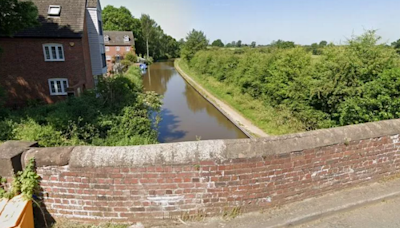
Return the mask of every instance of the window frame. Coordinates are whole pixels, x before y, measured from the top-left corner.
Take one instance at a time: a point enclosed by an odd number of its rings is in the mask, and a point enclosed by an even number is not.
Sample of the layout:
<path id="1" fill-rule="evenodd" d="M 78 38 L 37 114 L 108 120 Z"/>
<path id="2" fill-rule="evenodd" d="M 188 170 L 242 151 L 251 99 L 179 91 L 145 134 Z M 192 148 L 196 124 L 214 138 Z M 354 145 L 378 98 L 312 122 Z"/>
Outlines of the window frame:
<path id="1" fill-rule="evenodd" d="M 129 52 L 130 50 L 130 46 L 126 46 L 125 49 L 125 51 Z"/>
<path id="2" fill-rule="evenodd" d="M 49 89 L 50 95 L 53 96 L 59 96 L 68 95 L 67 90 L 69 87 L 68 79 L 66 78 L 50 78 L 49 80 L 48 78 Z M 58 91 L 57 85 L 56 87 L 58 81 L 60 81 L 61 83 L 61 91 Z M 55 92 L 52 92 L 52 89 L 51 82 L 54 82 L 54 86 Z M 64 83 L 63 82 L 66 82 L 66 86 L 68 87 L 64 88 L 63 85 Z"/>
<path id="3" fill-rule="evenodd" d="M 61 5 L 49 5 L 47 14 L 48 14 L 49 17 L 60 17 L 61 13 Z M 58 12 L 56 13 L 51 13 L 51 9 L 53 8 L 58 9 Z"/>
<path id="4" fill-rule="evenodd" d="M 125 43 L 128 43 L 130 41 L 130 37 L 128 35 L 124 35 L 124 38 L 123 39 Z"/>
<path id="5" fill-rule="evenodd" d="M 104 53 L 101 54 L 102 62 L 102 68 L 104 68 L 108 65 L 107 64 L 106 54 Z"/>
<path id="6" fill-rule="evenodd" d="M 116 46 L 116 51 L 120 51 L 120 46 Z"/>
<path id="7" fill-rule="evenodd" d="M 98 20 L 99 34 L 99 35 L 103 35 L 103 28 L 102 21 L 100 20 Z"/>
<path id="8" fill-rule="evenodd" d="M 65 61 L 65 53 L 62 44 L 54 43 L 47 43 L 42 45 L 43 49 L 44 60 L 47 62 L 58 62 Z M 57 48 L 56 49 L 56 58 L 53 58 L 52 50 L 50 49 L 53 47 Z M 62 54 L 62 58 L 59 58 L 59 47 L 61 47 Z M 49 53 L 49 59 L 47 59 L 46 51 L 46 47 L 48 47 Z"/>

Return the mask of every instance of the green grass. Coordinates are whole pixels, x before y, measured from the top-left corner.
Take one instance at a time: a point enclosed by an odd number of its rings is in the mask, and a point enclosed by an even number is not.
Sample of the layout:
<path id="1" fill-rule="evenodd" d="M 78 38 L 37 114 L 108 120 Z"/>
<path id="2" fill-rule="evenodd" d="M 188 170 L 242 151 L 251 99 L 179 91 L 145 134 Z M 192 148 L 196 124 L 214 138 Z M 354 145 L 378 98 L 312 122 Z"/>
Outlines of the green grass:
<path id="1" fill-rule="evenodd" d="M 204 88 L 216 97 L 229 105 L 258 127 L 268 134 L 275 135 L 279 135 L 304 131 L 305 127 L 301 122 L 294 118 L 289 110 L 279 110 L 259 100 L 257 100 L 246 94 L 242 94 L 240 90 L 232 85 L 228 85 L 218 81 L 212 77 L 208 77 L 198 74 L 189 68 L 186 63 L 180 60 L 176 60 L 181 69 Z"/>

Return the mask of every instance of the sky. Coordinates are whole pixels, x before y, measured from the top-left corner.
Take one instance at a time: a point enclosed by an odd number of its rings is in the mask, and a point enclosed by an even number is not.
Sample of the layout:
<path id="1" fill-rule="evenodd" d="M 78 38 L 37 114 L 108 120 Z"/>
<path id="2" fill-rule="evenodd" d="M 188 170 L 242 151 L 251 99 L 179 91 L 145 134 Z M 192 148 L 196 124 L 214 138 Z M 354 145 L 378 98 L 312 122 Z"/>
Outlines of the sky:
<path id="1" fill-rule="evenodd" d="M 244 43 L 255 41 L 259 44 L 268 44 L 277 39 L 293 41 L 298 44 L 309 44 L 323 40 L 337 44 L 343 43 L 354 35 L 361 35 L 365 30 L 376 29 L 384 42 L 391 42 L 400 38 L 400 0 L 241 0 L 120 0 L 101 0 L 102 7 L 109 5 L 127 7 L 135 17 L 139 17 L 143 13 L 148 14 L 161 26 L 165 33 L 177 39 L 184 38 L 190 30 L 194 29 L 203 31 L 211 42 L 216 39 L 220 39 L 225 43 L 240 40 Z"/>

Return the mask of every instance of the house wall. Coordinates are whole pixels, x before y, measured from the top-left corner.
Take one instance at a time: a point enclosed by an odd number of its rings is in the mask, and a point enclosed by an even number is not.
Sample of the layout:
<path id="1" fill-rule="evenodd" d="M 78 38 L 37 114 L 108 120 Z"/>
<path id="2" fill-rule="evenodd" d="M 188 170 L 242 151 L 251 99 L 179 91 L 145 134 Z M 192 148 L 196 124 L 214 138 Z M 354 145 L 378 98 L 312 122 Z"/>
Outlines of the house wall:
<path id="1" fill-rule="evenodd" d="M 0 38 L 0 45 L 3 51 L 0 55 L 0 86 L 4 88 L 7 92 L 7 106 L 24 106 L 28 100 L 42 100 L 47 103 L 53 103 L 66 98 L 66 96 L 50 96 L 48 81 L 51 78 L 68 78 L 69 83 L 69 87 L 81 88 L 82 91 L 84 85 L 88 88 L 92 88 L 92 82 L 87 81 L 87 69 L 84 54 L 84 43 L 82 39 L 66 39 L 44 38 Z M 59 62 L 47 62 L 44 60 L 43 43 L 58 43 L 63 45 L 64 51 L 65 61 Z"/>
<path id="2" fill-rule="evenodd" d="M 128 45 L 120 46 L 117 47 L 120 47 L 120 51 L 118 51 L 116 50 L 117 46 L 115 46 L 106 45 L 106 58 L 109 57 L 110 57 L 110 60 L 107 60 L 107 65 L 108 71 L 112 70 L 112 65 L 113 65 L 112 61 L 114 56 L 118 55 L 122 57 L 127 53 L 133 51 L 133 50 L 132 46 Z M 129 51 L 126 50 L 127 46 L 129 49 Z M 107 48 L 108 46 L 108 50 L 107 52 Z"/>
<path id="3" fill-rule="evenodd" d="M 45 208 L 55 219 L 65 217 L 73 220 L 84 220 L 96 223 L 103 221 L 124 222 L 136 222 L 165 224 L 180 218 L 207 216 L 218 216 L 235 208 L 240 208 L 242 212 L 255 211 L 313 197 L 330 192 L 400 174 L 400 119 L 380 122 L 356 125 L 267 138 L 232 140 L 216 140 L 127 147 L 94 147 L 86 146 L 55 148 L 33 148 L 22 155 L 22 160 L 26 162 L 32 157 L 36 159 L 39 174 L 42 178 L 41 185 L 43 191 Z"/>
<path id="4" fill-rule="evenodd" d="M 99 4 L 97 8 L 87 8 L 86 15 L 87 21 L 86 26 L 87 24 L 89 38 L 90 48 L 90 54 L 92 61 L 92 75 L 101 75 L 106 73 L 107 67 L 103 67 L 101 53 L 105 53 L 104 46 L 104 39 L 103 35 L 100 35 L 99 28 L 100 30 L 98 20 L 102 21 L 101 14 L 101 9 Z"/>

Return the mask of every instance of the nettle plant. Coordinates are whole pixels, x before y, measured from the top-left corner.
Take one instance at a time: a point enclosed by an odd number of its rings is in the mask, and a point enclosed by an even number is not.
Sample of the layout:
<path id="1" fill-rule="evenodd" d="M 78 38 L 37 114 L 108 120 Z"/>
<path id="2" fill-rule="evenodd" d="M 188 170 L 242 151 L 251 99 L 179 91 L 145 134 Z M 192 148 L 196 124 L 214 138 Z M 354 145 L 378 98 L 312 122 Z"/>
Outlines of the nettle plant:
<path id="1" fill-rule="evenodd" d="M 21 195 L 26 200 L 33 200 L 34 195 L 39 192 L 40 186 L 40 177 L 37 173 L 35 169 L 35 163 L 34 158 L 29 160 L 27 165 L 23 171 L 20 171 L 15 175 L 10 188 L 6 189 L 6 184 L 7 180 L 3 177 L 0 177 L 0 198 L 6 198 L 10 199 L 16 196 Z"/>
<path id="2" fill-rule="evenodd" d="M 31 200 L 38 207 L 41 212 L 43 216 L 43 220 L 45 223 L 45 227 L 47 228 L 48 226 L 44 213 L 40 206 L 40 203 L 34 199 L 34 196 L 38 194 L 40 190 L 40 177 L 37 173 L 35 167 L 35 162 L 34 158 L 31 158 L 23 171 L 19 171 L 14 177 L 10 188 L 7 188 L 6 183 L 7 185 L 7 179 L 3 177 L 0 177 L 0 199 L 5 198 L 10 199 L 21 194 L 24 200 Z"/>

